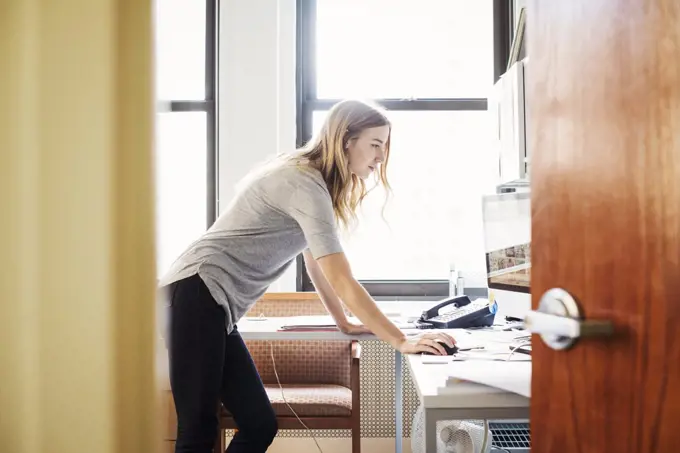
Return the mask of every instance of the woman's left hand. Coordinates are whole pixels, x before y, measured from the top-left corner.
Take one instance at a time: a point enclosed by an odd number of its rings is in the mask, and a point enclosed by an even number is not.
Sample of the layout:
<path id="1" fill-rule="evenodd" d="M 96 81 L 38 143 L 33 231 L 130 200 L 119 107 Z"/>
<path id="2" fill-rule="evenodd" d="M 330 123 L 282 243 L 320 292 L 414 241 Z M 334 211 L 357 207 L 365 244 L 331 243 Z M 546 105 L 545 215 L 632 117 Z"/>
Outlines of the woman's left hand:
<path id="1" fill-rule="evenodd" d="M 342 333 L 350 335 L 371 334 L 373 333 L 365 326 L 348 322 L 346 323 L 342 323 L 338 324 L 338 327 Z"/>

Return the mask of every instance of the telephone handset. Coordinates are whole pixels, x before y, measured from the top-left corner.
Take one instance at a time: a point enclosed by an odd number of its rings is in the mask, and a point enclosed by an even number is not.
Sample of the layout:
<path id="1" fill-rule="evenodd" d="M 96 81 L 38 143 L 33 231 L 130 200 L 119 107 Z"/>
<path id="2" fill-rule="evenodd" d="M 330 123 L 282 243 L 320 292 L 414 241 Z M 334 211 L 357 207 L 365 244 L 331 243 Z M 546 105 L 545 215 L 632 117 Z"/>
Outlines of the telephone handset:
<path id="1" fill-rule="evenodd" d="M 497 302 L 490 303 L 487 299 L 478 299 L 473 302 L 467 296 L 463 295 L 445 299 L 435 306 L 423 312 L 417 323 L 418 328 L 443 328 L 448 329 L 461 328 L 484 327 L 493 325 L 497 308 Z"/>

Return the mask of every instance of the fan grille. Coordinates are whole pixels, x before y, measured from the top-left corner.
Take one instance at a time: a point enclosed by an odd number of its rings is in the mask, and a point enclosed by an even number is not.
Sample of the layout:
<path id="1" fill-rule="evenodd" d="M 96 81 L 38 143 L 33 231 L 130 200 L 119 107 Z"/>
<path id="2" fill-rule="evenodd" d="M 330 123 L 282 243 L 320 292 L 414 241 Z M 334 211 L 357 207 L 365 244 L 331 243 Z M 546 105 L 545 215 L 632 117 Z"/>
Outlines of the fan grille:
<path id="1" fill-rule="evenodd" d="M 497 448 L 506 450 L 513 453 L 528 452 L 531 444 L 530 428 L 528 423 L 496 422 L 489 422 L 489 427 L 493 435 L 493 440 L 492 445 Z"/>

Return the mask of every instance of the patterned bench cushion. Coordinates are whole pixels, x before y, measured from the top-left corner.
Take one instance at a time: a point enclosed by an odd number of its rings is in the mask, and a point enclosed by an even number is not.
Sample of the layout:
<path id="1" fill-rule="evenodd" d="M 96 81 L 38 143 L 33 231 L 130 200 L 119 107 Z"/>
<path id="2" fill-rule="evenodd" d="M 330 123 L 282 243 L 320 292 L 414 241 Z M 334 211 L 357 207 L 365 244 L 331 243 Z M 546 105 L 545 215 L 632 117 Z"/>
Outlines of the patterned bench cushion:
<path id="1" fill-rule="evenodd" d="M 352 394 L 350 390 L 344 387 L 335 385 L 315 385 L 283 384 L 283 395 L 278 384 L 264 386 L 277 416 L 295 417 L 284 401 L 283 396 L 288 403 L 299 417 L 346 417 L 351 415 L 352 405 Z M 231 415 L 223 408 L 223 414 Z"/>

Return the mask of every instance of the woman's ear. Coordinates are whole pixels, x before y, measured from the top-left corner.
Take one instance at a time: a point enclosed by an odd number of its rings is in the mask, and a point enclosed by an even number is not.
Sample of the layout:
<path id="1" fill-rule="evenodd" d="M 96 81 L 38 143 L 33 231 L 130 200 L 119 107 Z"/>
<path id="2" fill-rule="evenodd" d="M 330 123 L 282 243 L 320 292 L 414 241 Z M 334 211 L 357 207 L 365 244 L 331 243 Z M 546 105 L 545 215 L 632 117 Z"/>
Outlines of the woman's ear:
<path id="1" fill-rule="evenodd" d="M 356 140 L 356 137 L 349 137 L 345 140 L 344 144 L 344 148 L 346 151 L 349 150 L 350 143 L 354 140 Z"/>

